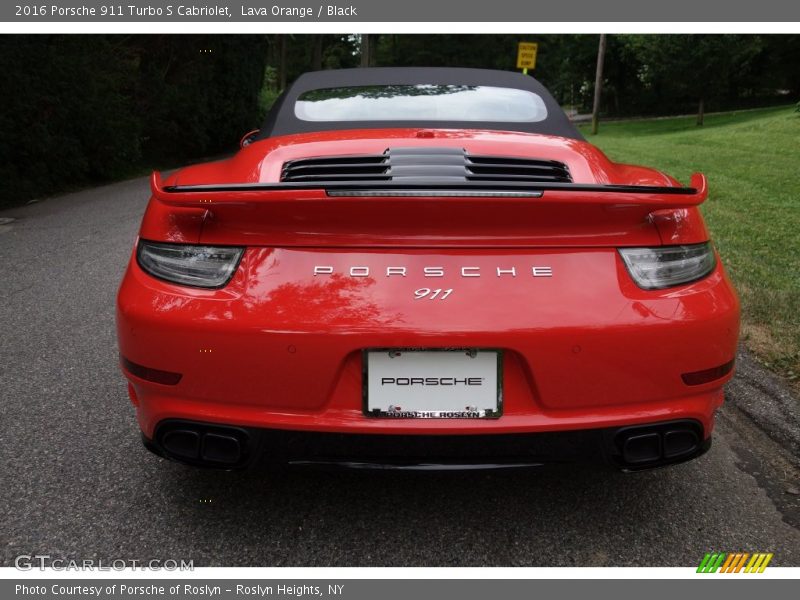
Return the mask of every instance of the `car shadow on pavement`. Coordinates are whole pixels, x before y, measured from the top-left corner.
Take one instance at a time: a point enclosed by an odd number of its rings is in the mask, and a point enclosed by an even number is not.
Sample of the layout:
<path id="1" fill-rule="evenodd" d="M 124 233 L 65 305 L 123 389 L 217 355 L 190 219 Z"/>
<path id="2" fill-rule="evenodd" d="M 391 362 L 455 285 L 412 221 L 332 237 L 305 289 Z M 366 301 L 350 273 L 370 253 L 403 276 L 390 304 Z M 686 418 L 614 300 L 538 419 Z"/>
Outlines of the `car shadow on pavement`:
<path id="1" fill-rule="evenodd" d="M 615 556 L 614 538 L 623 539 L 653 523 L 653 515 L 674 513 L 675 482 L 691 485 L 686 477 L 688 465 L 654 472 L 627 474 L 575 465 L 549 466 L 538 469 L 494 471 L 422 472 L 326 470 L 299 468 L 278 472 L 256 471 L 235 473 L 195 470 L 167 464 L 161 481 L 173 495 L 183 497 L 182 526 L 212 537 L 234 539 L 243 552 L 234 563 L 243 565 L 444 566 L 481 565 L 617 565 L 622 557 Z M 230 564 L 230 555 L 209 556 L 209 564 Z"/>

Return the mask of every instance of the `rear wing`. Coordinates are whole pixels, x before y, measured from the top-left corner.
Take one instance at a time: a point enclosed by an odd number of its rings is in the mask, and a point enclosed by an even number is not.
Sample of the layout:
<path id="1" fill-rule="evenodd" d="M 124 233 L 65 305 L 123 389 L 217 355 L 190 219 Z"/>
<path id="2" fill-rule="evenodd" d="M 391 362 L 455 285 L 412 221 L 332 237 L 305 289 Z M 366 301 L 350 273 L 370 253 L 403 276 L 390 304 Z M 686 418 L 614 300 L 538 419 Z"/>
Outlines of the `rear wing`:
<path id="1" fill-rule="evenodd" d="M 153 198 L 139 234 L 146 239 L 195 243 L 284 247 L 459 247 L 642 246 L 666 244 L 663 224 L 676 210 L 686 212 L 702 203 L 707 195 L 707 179 L 701 174 L 692 175 L 690 187 L 664 187 L 565 183 L 467 182 L 462 178 L 455 183 L 439 178 L 406 178 L 398 182 L 343 182 L 331 181 L 165 186 L 158 172 L 151 179 Z M 706 235 L 704 228 L 688 227 L 699 220 L 685 216 L 673 220 L 680 225 L 681 238 L 691 231 L 698 240 Z M 669 234 L 672 243 L 691 243 L 680 240 Z"/>
<path id="2" fill-rule="evenodd" d="M 707 198 L 707 179 L 702 173 L 692 174 L 689 187 L 649 186 L 552 182 L 538 183 L 507 181 L 489 183 L 464 181 L 454 183 L 442 178 L 416 178 L 381 182 L 369 181 L 334 181 L 259 183 L 231 183 L 164 186 L 160 174 L 155 171 L 151 178 L 152 193 L 157 200 L 171 206 L 205 207 L 222 204 L 300 202 L 327 200 L 331 198 L 371 198 L 370 202 L 380 199 L 397 202 L 396 198 L 411 199 L 465 199 L 469 198 L 540 199 L 545 202 L 577 204 L 631 205 L 650 206 L 653 210 L 697 206 Z"/>

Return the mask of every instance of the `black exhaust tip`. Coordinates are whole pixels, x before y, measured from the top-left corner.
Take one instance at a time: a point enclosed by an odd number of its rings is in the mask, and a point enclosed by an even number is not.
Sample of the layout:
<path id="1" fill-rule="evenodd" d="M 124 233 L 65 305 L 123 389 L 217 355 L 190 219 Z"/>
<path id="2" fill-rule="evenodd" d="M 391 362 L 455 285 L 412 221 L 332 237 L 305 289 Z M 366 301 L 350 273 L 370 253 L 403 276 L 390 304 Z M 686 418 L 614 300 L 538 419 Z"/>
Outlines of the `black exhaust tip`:
<path id="1" fill-rule="evenodd" d="M 201 455 L 202 460 L 230 464 L 235 464 L 240 461 L 242 452 L 240 441 L 235 437 L 231 435 L 222 435 L 214 433 L 208 433 L 203 436 L 203 441 Z"/>
<path id="2" fill-rule="evenodd" d="M 187 429 L 177 429 L 166 431 L 161 438 L 161 444 L 168 453 L 180 457 L 190 459 L 197 459 L 199 455 L 200 443 L 200 436 L 199 432 Z"/>
<path id="3" fill-rule="evenodd" d="M 624 461 L 631 464 L 639 464 L 657 461 L 661 456 L 661 438 L 657 432 L 626 436 L 623 437 L 622 454 Z"/>
<path id="4" fill-rule="evenodd" d="M 689 429 L 672 429 L 667 431 L 663 434 L 664 452 L 664 457 L 668 459 L 673 459 L 692 454 L 700 446 L 700 441 L 696 431 Z"/>
<path id="5" fill-rule="evenodd" d="M 609 451 L 611 460 L 620 467 L 626 470 L 636 470 L 654 468 L 685 461 L 702 455 L 710 446 L 710 438 L 704 441 L 702 425 L 696 420 L 681 420 L 660 423 L 626 427 L 610 430 Z"/>
<path id="6" fill-rule="evenodd" d="M 170 420 L 159 423 L 152 443 L 161 455 L 176 461 L 197 466 L 228 469 L 245 466 L 252 452 L 253 438 L 249 431 L 243 428 L 180 420 Z"/>

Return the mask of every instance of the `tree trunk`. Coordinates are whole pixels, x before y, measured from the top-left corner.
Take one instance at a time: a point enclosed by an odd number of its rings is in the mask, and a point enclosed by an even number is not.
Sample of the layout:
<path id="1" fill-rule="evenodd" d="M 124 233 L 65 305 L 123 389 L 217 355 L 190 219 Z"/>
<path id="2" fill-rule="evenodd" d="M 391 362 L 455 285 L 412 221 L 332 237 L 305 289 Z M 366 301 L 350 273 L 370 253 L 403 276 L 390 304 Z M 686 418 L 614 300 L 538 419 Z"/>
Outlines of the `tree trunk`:
<path id="1" fill-rule="evenodd" d="M 268 57 L 267 64 L 271 67 L 275 67 L 275 75 L 270 82 L 270 89 L 273 91 L 278 91 L 279 81 L 277 75 L 277 68 L 279 60 L 280 35 L 275 34 L 268 36 Z"/>
<path id="2" fill-rule="evenodd" d="M 283 33 L 279 38 L 279 57 L 278 78 L 280 91 L 283 91 L 287 85 L 287 36 Z"/>
<path id="3" fill-rule="evenodd" d="M 371 34 L 361 34 L 360 61 L 360 67 L 367 67 L 371 66 L 371 45 L 372 41 L 371 38 Z"/>
<path id="4" fill-rule="evenodd" d="M 598 126 L 601 96 L 603 73 L 604 57 L 606 49 L 606 34 L 601 34 L 599 43 L 597 60 L 595 84 L 592 120 L 592 134 L 595 135 L 598 133 Z"/>
<path id="5" fill-rule="evenodd" d="M 697 126 L 702 126 L 704 123 L 704 100 L 702 97 L 699 101 L 697 118 L 696 123 Z"/>
<path id="6" fill-rule="evenodd" d="M 377 61 L 376 60 L 377 53 L 378 43 L 380 36 L 379 34 L 370 34 L 369 59 L 369 66 L 375 66 Z"/>
<path id="7" fill-rule="evenodd" d="M 322 70 L 323 39 L 323 35 L 318 34 L 313 36 L 312 57 L 312 70 Z"/>

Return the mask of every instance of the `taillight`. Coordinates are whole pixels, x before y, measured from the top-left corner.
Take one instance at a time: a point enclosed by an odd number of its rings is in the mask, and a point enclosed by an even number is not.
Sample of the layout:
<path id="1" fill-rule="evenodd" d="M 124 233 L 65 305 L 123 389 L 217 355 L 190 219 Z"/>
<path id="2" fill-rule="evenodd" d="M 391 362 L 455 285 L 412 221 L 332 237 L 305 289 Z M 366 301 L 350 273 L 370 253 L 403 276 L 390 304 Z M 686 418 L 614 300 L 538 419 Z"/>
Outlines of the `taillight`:
<path id="1" fill-rule="evenodd" d="M 159 243 L 140 240 L 137 250 L 137 260 L 140 267 L 149 274 L 160 279 L 186 286 L 209 288 L 218 288 L 227 284 L 238 266 L 244 249 L 237 247 L 222 247 Z"/>
<path id="2" fill-rule="evenodd" d="M 629 273 L 637 285 L 645 290 L 662 289 L 692 282 L 709 275 L 715 269 L 715 254 L 710 241 L 701 244 L 647 248 L 626 248 L 618 250 Z"/>

